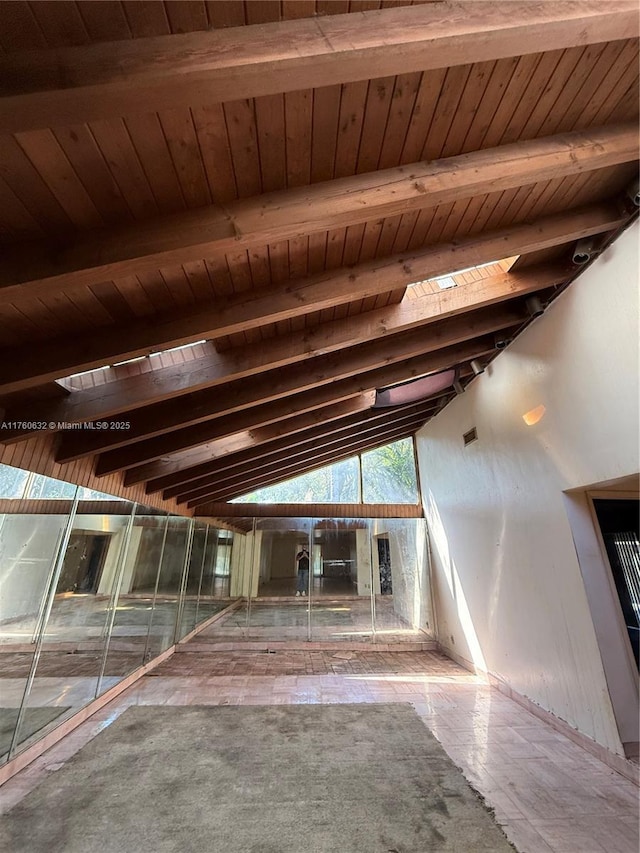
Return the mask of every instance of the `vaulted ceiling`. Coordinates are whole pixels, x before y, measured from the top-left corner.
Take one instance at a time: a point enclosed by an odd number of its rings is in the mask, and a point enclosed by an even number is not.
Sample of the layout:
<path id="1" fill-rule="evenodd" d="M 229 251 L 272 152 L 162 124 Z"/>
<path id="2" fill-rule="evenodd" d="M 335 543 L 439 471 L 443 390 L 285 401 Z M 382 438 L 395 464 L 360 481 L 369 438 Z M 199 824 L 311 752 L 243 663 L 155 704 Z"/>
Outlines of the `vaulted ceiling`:
<path id="1" fill-rule="evenodd" d="M 83 460 L 100 477 L 115 476 L 201 513 L 247 491 L 412 434 L 457 393 L 451 385 L 427 399 L 385 409 L 372 408 L 375 390 L 454 367 L 458 392 L 473 378 L 472 359 L 484 365 L 531 320 L 531 295 L 547 305 L 580 271 L 572 261 L 576 241 L 590 237 L 595 252 L 628 223 L 636 210 L 626 191 L 638 171 L 638 11 L 636 2 L 398 2 L 387 0 L 234 0 L 167 2 L 19 2 L 0 3 L 0 402 L 6 425 L 0 436 L 6 447 L 32 446 L 62 465 Z M 445 285 L 436 279 L 464 269 Z"/>

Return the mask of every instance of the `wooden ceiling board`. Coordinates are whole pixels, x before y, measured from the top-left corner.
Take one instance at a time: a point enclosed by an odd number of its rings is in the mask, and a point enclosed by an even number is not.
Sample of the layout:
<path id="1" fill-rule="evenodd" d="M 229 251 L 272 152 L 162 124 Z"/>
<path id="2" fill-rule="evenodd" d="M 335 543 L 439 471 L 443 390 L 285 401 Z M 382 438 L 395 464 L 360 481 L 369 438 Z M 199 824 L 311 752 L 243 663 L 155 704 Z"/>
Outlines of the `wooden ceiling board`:
<path id="1" fill-rule="evenodd" d="M 560 134 L 635 122 L 638 116 L 638 43 L 617 33 L 615 42 L 590 43 L 600 35 L 586 19 L 581 40 L 549 41 L 549 50 L 521 56 L 481 53 L 472 43 L 469 58 L 455 53 L 452 67 L 409 66 L 406 74 L 380 62 L 377 77 L 333 76 L 329 86 L 312 77 L 298 78 L 306 88 L 283 92 L 257 84 L 261 96 L 234 87 L 235 99 L 212 103 L 166 99 L 121 117 L 117 111 L 90 118 L 0 136 L 0 241 L 9 245 L 26 240 L 72 240 L 75 235 L 221 206 L 221 223 L 239 201 L 336 180 Z M 524 223 L 541 223 L 552 214 L 619 198 L 637 170 L 637 163 L 611 159 L 587 173 L 546 172 L 465 197 L 453 194 L 426 208 L 374 208 L 369 218 L 326 218 L 321 231 L 265 230 L 263 239 L 239 240 L 222 256 L 211 241 L 203 256 L 157 254 L 156 264 L 121 265 L 91 277 L 41 280 L 37 289 L 13 288 L 13 303 L 0 304 L 0 342 L 8 362 L 42 342 L 42 366 L 24 359 L 14 387 L 32 387 L 39 369 L 45 384 L 54 364 L 76 359 L 75 345 L 97 353 L 109 329 L 117 327 L 119 348 L 181 333 L 193 341 L 207 323 L 213 335 L 226 298 L 247 304 L 243 322 L 219 321 L 221 334 L 201 352 L 198 347 L 78 377 L 76 389 L 93 389 L 99 399 L 128 378 L 148 384 L 155 370 L 194 371 L 207 352 L 231 365 L 246 353 L 275 354 L 288 341 L 311 347 L 320 328 L 337 329 L 426 294 L 441 298 L 432 279 L 406 292 L 406 278 L 384 278 L 385 288 L 358 289 L 345 279 L 345 269 L 442 244 L 464 245 L 469 237 Z M 110 482 L 139 483 L 203 463 L 209 452 L 252 452 L 253 435 L 279 437 L 289 421 L 331 436 L 329 409 L 352 406 L 366 375 L 400 382 L 444 358 L 461 365 L 484 346 L 491 355 L 492 334 L 425 359 L 417 341 L 396 348 L 385 370 L 352 344 L 332 356 L 315 353 L 316 378 L 300 364 L 236 380 L 238 406 L 223 402 L 200 419 L 169 395 L 165 414 L 134 435 L 134 442 L 101 439 L 98 470 Z M 396 0 L 187 0 L 107 2 L 43 2 L 7 2 L 1 10 L 0 49 L 5 52 L 104 44 L 284 21 L 304 25 L 304 19 L 410 5 Z M 523 254 L 513 267 L 536 276 L 540 264 L 564 263 L 572 248 L 568 240 Z M 52 470 L 52 441 L 22 440 L 1 458 L 27 459 L 35 470 Z M 242 491 L 279 475 L 275 461 L 264 464 L 236 488 Z M 503 271 L 500 264 L 458 275 L 458 285 L 469 287 Z M 335 271 L 334 292 L 344 277 L 344 292 L 323 300 L 314 282 L 327 271 Z M 213 473 L 197 485 L 219 500 L 229 495 Z M 28 400 L 50 409 L 48 384 L 25 392 Z M 86 482 L 90 456 L 63 468 Z M 384 438 L 402 431 L 403 415 L 390 413 Z M 302 293 L 317 293 L 320 301 L 289 308 Z M 546 299 L 553 295 L 541 277 L 532 283 Z M 371 19 L 362 18 L 353 34 L 356 42 Z M 387 342 L 368 345 L 382 359 Z M 325 361 L 336 374 L 322 373 Z M 341 453 L 337 437 L 332 456 Z M 412 20 L 404 9 L 398 20 Z"/>

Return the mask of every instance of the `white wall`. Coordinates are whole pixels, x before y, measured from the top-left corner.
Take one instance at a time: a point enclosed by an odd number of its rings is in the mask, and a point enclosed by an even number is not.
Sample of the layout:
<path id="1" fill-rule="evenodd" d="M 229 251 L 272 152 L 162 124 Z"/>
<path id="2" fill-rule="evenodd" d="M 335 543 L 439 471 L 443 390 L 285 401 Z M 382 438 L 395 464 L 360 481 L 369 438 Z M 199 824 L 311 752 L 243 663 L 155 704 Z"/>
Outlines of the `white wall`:
<path id="1" fill-rule="evenodd" d="M 501 678 L 513 688 L 611 750 L 622 752 L 590 610 L 567 516 L 563 492 L 638 473 L 638 225 L 634 225 L 573 283 L 469 388 L 418 434 L 417 445 L 423 496 L 433 548 L 434 595 L 439 639 L 444 646 Z M 461 435 L 475 425 L 479 439 L 465 448 Z"/>

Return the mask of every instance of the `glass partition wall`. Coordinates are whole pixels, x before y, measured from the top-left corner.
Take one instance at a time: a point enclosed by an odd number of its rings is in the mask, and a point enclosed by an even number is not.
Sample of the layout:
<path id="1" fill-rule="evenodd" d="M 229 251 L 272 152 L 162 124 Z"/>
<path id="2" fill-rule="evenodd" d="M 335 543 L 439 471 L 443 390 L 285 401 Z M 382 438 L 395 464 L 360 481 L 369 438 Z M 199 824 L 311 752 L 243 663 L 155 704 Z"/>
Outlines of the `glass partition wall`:
<path id="1" fill-rule="evenodd" d="M 156 657 L 230 603 L 230 574 L 233 531 L 219 529 L 203 521 L 177 516 L 60 481 L 0 465 L 0 763 L 14 756 L 148 661 Z"/>
<path id="2" fill-rule="evenodd" d="M 174 515 L 67 483 L 0 465 L 0 763 L 18 753 L 123 679 L 210 620 L 197 638 L 215 651 L 216 644 L 249 640 L 267 645 L 290 642 L 373 644 L 420 642 L 432 636 L 425 519 L 299 518 L 263 518 L 222 520 L 218 528 L 201 519 Z"/>
<path id="3" fill-rule="evenodd" d="M 424 519 L 297 518 L 254 518 L 247 533 L 237 538 L 232 557 L 231 584 L 235 594 L 242 597 L 242 605 L 206 630 L 207 638 L 214 642 L 232 642 L 236 640 L 270 643 L 306 640 L 318 642 L 381 643 L 421 642 L 432 638 L 431 600 L 428 576 L 426 529 Z"/>

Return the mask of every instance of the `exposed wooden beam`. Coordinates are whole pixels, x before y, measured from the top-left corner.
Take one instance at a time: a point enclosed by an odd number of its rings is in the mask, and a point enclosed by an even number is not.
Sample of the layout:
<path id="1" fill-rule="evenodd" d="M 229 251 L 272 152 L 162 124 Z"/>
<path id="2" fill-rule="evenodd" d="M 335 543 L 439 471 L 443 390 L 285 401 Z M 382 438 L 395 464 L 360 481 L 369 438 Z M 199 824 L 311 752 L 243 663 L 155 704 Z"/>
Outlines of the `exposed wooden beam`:
<path id="1" fill-rule="evenodd" d="M 253 428 L 330 404 L 367 391 L 445 369 L 493 351 L 495 342 L 491 336 L 444 349 L 331 383 L 229 415 L 169 433 L 101 454 L 98 458 L 95 469 L 96 476 L 101 476 L 134 467 L 235 432 Z"/>
<path id="2" fill-rule="evenodd" d="M 639 146 L 636 123 L 598 128 L 514 143 L 430 162 L 420 162 L 231 202 L 224 209 L 216 207 L 194 210 L 158 219 L 79 235 L 71 245 L 25 244 L 6 249 L 0 262 L 0 300 L 14 301 L 22 295 L 37 297 L 76 285 L 86 285 L 222 255 L 384 217 L 388 217 L 480 195 L 603 168 L 636 160 Z"/>
<path id="3" fill-rule="evenodd" d="M 445 318 L 498 303 L 514 297 L 564 283 L 569 273 L 563 265 L 527 269 L 518 275 L 507 272 L 412 299 L 397 304 L 344 319 L 327 322 L 293 336 L 287 335 L 264 341 L 259 347 L 242 347 L 218 353 L 211 344 L 209 354 L 185 364 L 174 365 L 74 392 L 64 400 L 39 402 L 15 411 L 9 409 L 5 420 L 25 423 L 25 427 L 1 432 L 0 438 L 6 445 L 25 439 L 35 432 L 28 424 L 102 421 L 113 415 L 273 369 L 279 368 L 370 340 L 376 340 Z"/>
<path id="4" fill-rule="evenodd" d="M 507 304 L 483 309 L 434 323 L 426 330 L 419 328 L 355 346 L 345 351 L 316 357 L 300 364 L 293 364 L 267 373 L 226 384 L 222 392 L 217 389 L 209 389 L 191 394 L 186 403 L 181 400 L 170 400 L 131 412 L 127 421 L 118 418 L 105 421 L 109 428 L 68 432 L 62 437 L 55 460 L 63 464 L 81 458 L 121 447 L 239 411 L 382 367 L 522 323 L 527 316 L 522 306 Z M 130 428 L 120 428 L 125 422 Z"/>
<path id="5" fill-rule="evenodd" d="M 334 403 L 328 408 L 324 406 L 257 428 L 233 434 L 176 454 L 169 459 L 149 463 L 127 470 L 123 480 L 125 487 L 145 482 L 148 494 L 207 473 L 211 470 L 208 466 L 219 463 L 224 458 L 235 453 L 257 448 L 265 443 L 284 438 L 294 441 L 297 434 L 311 428 L 338 420 L 355 413 L 361 413 L 372 406 L 375 398 L 375 392 L 368 392 Z"/>
<path id="6" fill-rule="evenodd" d="M 271 288 L 216 302 L 210 306 L 162 315 L 119 326 L 115 335 L 113 328 L 40 344 L 0 350 L 0 392 L 5 393 L 36 386 L 50 380 L 172 347 L 256 328 L 267 322 L 276 322 L 386 292 L 412 283 L 516 254 L 532 252 L 612 230 L 625 222 L 628 217 L 614 202 L 570 211 L 536 221 L 464 238 L 451 243 L 435 245 L 424 250 L 374 261 L 353 268 L 327 272 L 283 287 Z M 183 371 L 181 380 L 173 374 L 161 388 L 161 397 L 179 394 L 184 386 L 190 391 L 197 387 L 197 372 L 191 382 L 192 371 Z M 131 395 L 117 398 L 118 412 L 137 405 L 139 387 L 131 385 Z M 212 377 L 208 371 L 202 381 L 208 383 Z M 447 297 L 442 296 L 445 311 Z"/>
<path id="7" fill-rule="evenodd" d="M 43 127 L 80 124 L 98 119 L 238 99 L 463 64 L 633 37 L 638 34 L 637 5 L 623 0 L 536 4 L 512 1 L 506 14 L 502 2 L 446 2 L 339 15 L 314 17 L 284 22 L 4 55 L 0 61 L 0 131 L 13 133 Z"/>
<path id="8" fill-rule="evenodd" d="M 280 471 L 241 480 L 220 489 L 211 488 L 210 494 L 188 501 L 187 506 L 190 510 L 208 500 L 218 501 L 230 500 L 264 487 L 276 484 L 288 479 L 311 472 L 327 465 L 347 459 L 355 455 L 410 436 L 424 424 L 425 420 L 415 419 L 396 427 L 388 426 L 377 435 L 346 442 L 343 447 L 318 453 L 296 464 L 283 464 Z"/>
<path id="9" fill-rule="evenodd" d="M 212 480 L 226 475 L 231 469 L 235 470 L 246 467 L 247 471 L 293 453 L 305 452 L 305 449 L 323 442 L 336 440 L 343 434 L 357 428 L 375 428 L 377 424 L 390 418 L 390 412 L 401 415 L 430 411 L 439 404 L 442 395 L 435 395 L 430 400 L 392 409 L 369 409 L 334 420 L 324 422 L 312 428 L 293 434 L 288 434 L 264 443 L 249 450 L 235 452 L 193 468 L 146 483 L 146 492 L 150 493 L 162 490 L 162 498 L 166 500 L 198 489 Z"/>
<path id="10" fill-rule="evenodd" d="M 238 485 L 246 491 L 250 491 L 252 482 L 274 474 L 282 480 L 287 476 L 295 476 L 296 469 L 303 470 L 321 456 L 325 458 L 349 448 L 356 442 L 374 442 L 388 430 L 405 428 L 408 424 L 412 430 L 414 424 L 423 425 L 435 409 L 433 403 L 400 412 L 386 410 L 385 416 L 376 421 L 361 422 L 339 431 L 329 431 L 323 438 L 309 439 L 293 448 L 282 450 L 269 456 L 235 465 L 226 470 L 213 474 L 196 488 L 184 488 L 177 492 L 176 499 L 179 504 L 195 500 Z"/>
<path id="11" fill-rule="evenodd" d="M 318 505 L 298 504 L 282 504 L 208 503 L 200 506 L 197 516 L 214 516 L 224 521 L 226 518 L 279 517 L 297 518 L 309 516 L 310 509 Z M 322 518 L 350 518 L 354 519 L 375 518 L 421 518 L 425 515 L 421 504 L 335 504 L 322 504 Z"/>

